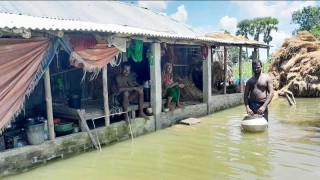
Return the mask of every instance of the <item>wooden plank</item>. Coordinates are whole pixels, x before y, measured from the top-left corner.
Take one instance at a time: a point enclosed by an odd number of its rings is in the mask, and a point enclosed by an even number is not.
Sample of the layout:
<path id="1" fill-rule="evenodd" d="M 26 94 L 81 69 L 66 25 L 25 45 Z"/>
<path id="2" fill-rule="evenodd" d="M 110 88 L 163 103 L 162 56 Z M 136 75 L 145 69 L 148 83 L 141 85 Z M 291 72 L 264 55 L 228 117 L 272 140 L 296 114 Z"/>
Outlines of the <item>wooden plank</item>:
<path id="1" fill-rule="evenodd" d="M 77 109 L 67 107 L 66 105 L 57 104 L 53 104 L 52 109 L 53 107 L 53 114 L 57 117 L 72 119 L 76 120 L 80 120 L 79 115 L 77 111 Z M 89 105 L 83 104 L 83 106 L 84 108 L 80 110 L 85 110 L 84 119 L 87 120 L 102 118 L 106 116 L 105 111 L 104 113 L 103 107 L 99 104 L 94 104 L 93 101 L 90 101 Z M 137 105 L 129 105 L 128 108 L 128 112 L 133 111 L 135 111 L 139 109 L 139 106 Z M 151 107 L 150 104 L 150 102 L 144 102 L 143 107 L 143 108 L 147 108 Z M 45 110 L 44 106 L 39 105 L 37 108 L 42 111 L 46 111 Z M 107 116 L 110 116 L 110 114 L 107 114 Z"/>
<path id="2" fill-rule="evenodd" d="M 92 142 L 96 149 L 100 149 L 99 148 L 96 141 L 91 133 L 91 132 L 88 126 L 87 125 L 86 120 L 84 118 L 85 111 L 83 110 L 78 109 L 77 111 L 79 115 L 81 121 L 82 127 L 84 127 L 88 134 Z"/>
<path id="3" fill-rule="evenodd" d="M 190 125 L 194 125 L 201 122 L 199 121 L 201 120 L 194 118 L 188 118 L 183 120 L 182 121 L 181 119 L 180 124 Z"/>

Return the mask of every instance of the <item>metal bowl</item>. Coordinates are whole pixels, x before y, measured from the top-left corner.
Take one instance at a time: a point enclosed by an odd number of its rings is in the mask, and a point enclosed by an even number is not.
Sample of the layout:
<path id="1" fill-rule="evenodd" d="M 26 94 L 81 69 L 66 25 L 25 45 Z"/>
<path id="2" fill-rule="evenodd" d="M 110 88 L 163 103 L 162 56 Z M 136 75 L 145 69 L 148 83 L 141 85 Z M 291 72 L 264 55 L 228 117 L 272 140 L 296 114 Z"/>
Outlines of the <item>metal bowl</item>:
<path id="1" fill-rule="evenodd" d="M 261 132 L 266 130 L 268 126 L 268 123 L 266 119 L 261 115 L 256 115 L 256 114 L 252 116 L 245 116 L 241 123 L 241 127 L 246 131 L 253 132 Z"/>

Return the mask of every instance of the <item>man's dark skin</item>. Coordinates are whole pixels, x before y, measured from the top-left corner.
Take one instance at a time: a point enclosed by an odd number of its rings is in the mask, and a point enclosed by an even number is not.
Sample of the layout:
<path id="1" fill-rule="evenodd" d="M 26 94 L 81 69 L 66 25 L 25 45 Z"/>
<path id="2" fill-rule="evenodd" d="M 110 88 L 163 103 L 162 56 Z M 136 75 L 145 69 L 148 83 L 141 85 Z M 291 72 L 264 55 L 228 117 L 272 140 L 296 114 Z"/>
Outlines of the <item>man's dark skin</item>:
<path id="1" fill-rule="evenodd" d="M 123 110 L 125 113 L 128 109 L 128 105 L 130 101 L 137 100 L 138 98 L 139 104 L 139 116 L 145 118 L 145 119 L 149 119 L 143 111 L 143 107 L 144 99 L 143 89 L 138 83 L 134 81 L 130 78 L 127 76 L 129 75 L 131 70 L 131 66 L 129 65 L 124 65 L 122 69 L 122 73 L 116 76 L 116 82 L 117 88 L 119 92 L 122 97 L 122 102 Z M 125 115 L 126 120 L 130 119 L 129 118 L 127 112 Z"/>
<path id="2" fill-rule="evenodd" d="M 252 63 L 252 66 L 254 74 L 247 82 L 245 87 L 244 98 L 244 103 L 246 108 L 247 114 L 251 116 L 255 113 L 260 114 L 258 115 L 263 115 L 268 105 L 271 101 L 273 97 L 274 93 L 273 86 L 273 82 L 271 78 L 266 74 L 262 74 L 261 71 L 261 61 L 257 60 L 256 61 Z M 262 106 L 255 112 L 249 107 L 249 101 L 254 102 L 258 102 L 262 104 Z"/>

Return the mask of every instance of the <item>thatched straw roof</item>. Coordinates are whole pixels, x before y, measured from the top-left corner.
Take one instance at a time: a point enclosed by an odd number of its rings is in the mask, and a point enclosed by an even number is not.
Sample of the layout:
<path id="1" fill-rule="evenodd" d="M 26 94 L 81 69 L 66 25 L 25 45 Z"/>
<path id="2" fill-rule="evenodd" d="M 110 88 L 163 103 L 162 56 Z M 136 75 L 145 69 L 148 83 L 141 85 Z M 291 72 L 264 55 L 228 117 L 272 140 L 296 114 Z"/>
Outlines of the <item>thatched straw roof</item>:
<path id="1" fill-rule="evenodd" d="M 218 32 L 214 32 L 216 33 L 209 33 L 205 34 L 206 37 L 213 38 L 217 40 L 221 45 L 231 45 L 248 47 L 257 48 L 266 48 L 271 47 L 261 42 L 253 40 L 246 39 L 245 37 L 241 36 L 236 36 L 229 34 Z"/>

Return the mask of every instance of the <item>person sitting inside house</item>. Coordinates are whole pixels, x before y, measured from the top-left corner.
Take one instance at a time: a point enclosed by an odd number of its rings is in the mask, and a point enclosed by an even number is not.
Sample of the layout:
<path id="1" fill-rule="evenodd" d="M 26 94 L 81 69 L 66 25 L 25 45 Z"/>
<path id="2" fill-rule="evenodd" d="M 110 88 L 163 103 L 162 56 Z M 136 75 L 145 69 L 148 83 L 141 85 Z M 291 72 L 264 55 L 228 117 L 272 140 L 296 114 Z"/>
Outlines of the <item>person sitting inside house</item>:
<path id="1" fill-rule="evenodd" d="M 171 109 L 170 107 L 171 101 L 176 102 L 176 108 L 184 108 L 180 103 L 180 88 L 184 88 L 186 86 L 183 84 L 179 84 L 178 82 L 174 82 L 173 80 L 172 65 L 171 63 L 166 63 L 163 68 L 162 75 L 163 90 L 164 96 L 165 97 L 167 98 L 167 102 L 165 106 L 164 111 L 169 111 L 167 110 L 173 111 L 172 107 Z"/>
<path id="2" fill-rule="evenodd" d="M 147 115 L 143 112 L 143 107 L 144 99 L 143 88 L 134 80 L 129 75 L 131 70 L 131 66 L 128 62 L 124 62 L 123 64 L 122 62 L 121 74 L 116 75 L 115 79 L 115 83 L 112 87 L 112 89 L 113 93 L 117 95 L 118 100 L 122 106 L 124 112 L 128 112 L 128 108 L 129 102 L 137 102 L 138 100 L 139 106 L 139 116 L 144 118 L 148 120 L 149 119 Z M 129 118 L 127 113 L 125 113 L 125 120 L 130 123 Z"/>

